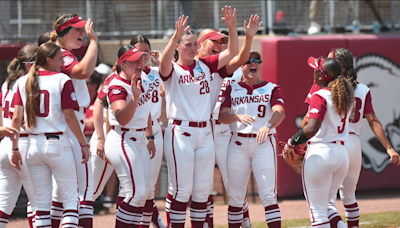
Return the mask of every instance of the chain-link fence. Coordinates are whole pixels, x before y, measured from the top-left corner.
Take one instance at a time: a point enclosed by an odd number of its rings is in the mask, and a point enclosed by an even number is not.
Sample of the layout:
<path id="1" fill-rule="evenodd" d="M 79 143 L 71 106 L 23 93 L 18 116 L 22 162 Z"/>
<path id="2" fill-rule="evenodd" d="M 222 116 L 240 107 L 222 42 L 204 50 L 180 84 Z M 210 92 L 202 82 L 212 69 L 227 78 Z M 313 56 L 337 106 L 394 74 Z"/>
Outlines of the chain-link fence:
<path id="1" fill-rule="evenodd" d="M 95 30 L 101 40 L 116 40 L 127 39 L 136 34 L 142 34 L 152 38 L 160 38 L 173 34 L 175 21 L 180 14 L 190 15 L 189 23 L 194 30 L 201 30 L 205 28 L 223 29 L 225 26 L 222 20 L 221 8 L 227 4 L 237 9 L 238 27 L 239 32 L 243 31 L 243 21 L 248 19 L 251 14 L 259 14 L 265 25 L 260 29 L 262 33 L 283 30 L 287 32 L 305 33 L 310 25 L 310 0 L 282 1 L 250 0 L 245 1 L 207 0 L 190 1 L 184 0 L 149 0 L 145 1 L 133 0 L 55 0 L 51 1 L 17 0 L 10 1 L 4 0 L 0 2 L 0 39 L 3 43 L 10 42 L 34 42 L 41 34 L 52 30 L 52 25 L 57 15 L 63 12 L 74 12 L 85 18 L 92 18 L 95 24 Z M 351 24 L 353 20 L 359 19 L 361 29 L 371 29 L 376 20 L 383 28 L 396 30 L 399 26 L 400 14 L 400 1 L 389 0 L 385 1 L 381 0 L 339 0 L 333 1 L 315 0 L 316 4 L 314 18 L 322 27 L 324 31 L 336 32 L 351 31 Z"/>

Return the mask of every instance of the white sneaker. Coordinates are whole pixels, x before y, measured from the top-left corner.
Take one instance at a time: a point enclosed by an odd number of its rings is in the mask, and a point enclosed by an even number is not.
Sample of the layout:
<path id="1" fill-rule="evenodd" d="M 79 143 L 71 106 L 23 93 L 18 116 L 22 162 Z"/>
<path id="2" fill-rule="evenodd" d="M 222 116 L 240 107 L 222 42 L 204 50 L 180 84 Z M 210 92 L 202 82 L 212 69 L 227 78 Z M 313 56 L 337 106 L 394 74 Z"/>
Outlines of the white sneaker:
<path id="1" fill-rule="evenodd" d="M 307 35 L 312 35 L 317 34 L 321 32 L 321 27 L 318 23 L 312 22 L 309 28 L 307 33 L 309 34 Z"/>

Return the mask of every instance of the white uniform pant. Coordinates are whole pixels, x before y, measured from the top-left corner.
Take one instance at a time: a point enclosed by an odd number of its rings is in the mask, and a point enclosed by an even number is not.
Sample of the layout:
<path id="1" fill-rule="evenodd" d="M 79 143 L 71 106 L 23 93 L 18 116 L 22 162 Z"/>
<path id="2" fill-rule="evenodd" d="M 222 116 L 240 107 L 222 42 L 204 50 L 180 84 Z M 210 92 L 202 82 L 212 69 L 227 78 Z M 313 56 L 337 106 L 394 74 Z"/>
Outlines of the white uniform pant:
<path id="1" fill-rule="evenodd" d="M 310 143 L 304 159 L 302 175 L 303 187 L 304 194 L 309 205 L 310 214 L 310 218 L 313 226 L 329 224 L 328 216 L 327 214 L 329 201 L 337 192 L 340 185 L 343 181 L 348 170 L 349 164 L 349 157 L 346 149 L 339 141 L 336 143 Z"/>
<path id="2" fill-rule="evenodd" d="M 213 120 L 213 130 L 214 136 L 216 161 L 221 174 L 223 183 L 226 191 L 229 193 L 228 175 L 227 164 L 228 148 L 231 136 L 231 132 L 228 124 L 215 124 L 215 120 Z M 213 189 L 212 187 L 209 192 L 212 193 Z"/>
<path id="3" fill-rule="evenodd" d="M 100 158 L 97 154 L 97 146 L 98 140 L 97 136 L 96 131 L 94 131 L 90 140 L 91 160 L 92 166 L 93 188 L 94 192 L 92 201 L 94 202 L 102 193 L 107 182 L 112 174 L 114 170 L 114 167 L 109 164 L 104 160 Z M 103 124 L 103 128 L 105 134 L 106 133 L 105 124 Z"/>
<path id="4" fill-rule="evenodd" d="M 192 197 L 192 201 L 202 203 L 207 202 L 209 196 L 210 186 L 212 186 L 215 160 L 214 142 L 211 127 L 209 122 L 207 122 L 207 126 L 203 128 L 192 127 L 179 125 L 170 125 L 166 128 L 164 141 L 165 155 L 167 161 L 169 174 L 172 185 L 170 185 L 170 193 L 174 198 L 177 201 L 185 203 L 189 201 L 191 195 Z"/>
<path id="5" fill-rule="evenodd" d="M 144 131 L 137 132 L 133 130 L 126 132 L 111 130 L 108 134 L 106 139 L 105 148 L 106 157 L 115 169 L 121 185 L 125 192 L 125 197 L 124 202 L 135 207 L 144 207 L 147 197 L 150 172 L 150 155 L 147 148 L 145 135 Z"/>
<path id="6" fill-rule="evenodd" d="M 339 191 L 342 201 L 344 205 L 350 205 L 356 203 L 355 193 L 357 184 L 358 182 L 362 164 L 362 159 L 361 144 L 360 140 L 358 136 L 354 134 L 350 134 L 348 140 L 346 140 L 345 145 L 347 151 L 349 156 L 349 168 L 345 178 L 343 182 L 340 186 Z M 336 194 L 331 201 L 332 202 L 336 202 Z"/>
<path id="7" fill-rule="evenodd" d="M 20 193 L 21 185 L 23 186 L 31 205 L 33 211 L 37 210 L 36 209 L 36 203 L 35 194 L 33 188 L 32 183 L 25 159 L 28 147 L 28 137 L 20 137 L 18 144 L 19 150 L 21 154 L 22 160 L 21 170 L 15 169 L 11 164 L 12 142 L 10 138 L 6 137 L 1 141 L 0 148 L 0 211 L 10 215 L 13 211 Z"/>
<path id="8" fill-rule="evenodd" d="M 75 160 L 75 164 L 77 168 L 78 185 L 79 195 L 79 201 L 91 201 L 93 197 L 93 188 L 92 169 L 91 165 L 90 156 L 88 162 L 82 165 L 82 155 L 80 143 L 71 130 L 68 127 L 68 133 L 71 143 L 72 148 L 74 155 Z M 86 117 L 84 112 L 74 111 L 81 128 L 82 133 L 84 128 L 85 122 Z M 53 193 L 53 201 L 62 203 L 59 193 L 60 192 L 59 187 L 55 183 Z"/>
<path id="9" fill-rule="evenodd" d="M 260 200 L 264 207 L 277 204 L 277 184 L 276 175 L 277 163 L 275 150 L 276 146 L 275 137 L 271 135 L 261 144 L 257 143 L 256 138 L 239 137 L 235 131 L 231 138 L 228 149 L 228 157 L 227 161 L 228 165 L 229 200 L 229 204 L 230 206 L 242 208 L 245 200 L 248 183 L 252 170 L 257 183 Z"/>
<path id="10" fill-rule="evenodd" d="M 149 189 L 147 199 L 154 199 L 155 195 L 155 187 L 158 180 L 159 175 L 162 162 L 164 146 L 163 143 L 163 135 L 162 130 L 160 125 L 157 121 L 153 121 L 153 125 L 152 129 L 154 137 L 155 137 L 154 141 L 156 149 L 155 157 L 152 160 L 151 158 L 150 167 L 151 165 L 150 172 Z"/>
<path id="11" fill-rule="evenodd" d="M 28 167 L 32 182 L 36 197 L 37 209 L 39 211 L 50 211 L 52 203 L 52 175 L 54 178 L 55 182 L 59 187 L 59 195 L 61 198 L 65 210 L 78 210 L 77 179 L 75 161 L 74 156 L 68 134 L 64 133 L 65 134 L 59 135 L 59 139 L 48 139 L 44 134 L 34 135 L 29 135 L 29 146 L 26 158 L 26 163 Z"/>

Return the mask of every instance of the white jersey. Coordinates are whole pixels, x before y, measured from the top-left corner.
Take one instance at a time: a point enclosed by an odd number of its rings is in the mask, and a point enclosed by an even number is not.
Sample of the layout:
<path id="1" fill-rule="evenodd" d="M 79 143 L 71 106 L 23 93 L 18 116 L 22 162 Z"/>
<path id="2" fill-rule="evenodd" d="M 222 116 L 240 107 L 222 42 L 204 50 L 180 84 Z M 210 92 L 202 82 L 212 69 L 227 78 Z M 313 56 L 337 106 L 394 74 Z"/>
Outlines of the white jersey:
<path id="1" fill-rule="evenodd" d="M 229 85 L 237 83 L 241 80 L 242 76 L 242 72 L 241 68 L 239 68 L 233 73 L 232 77 L 227 77 L 223 78 L 219 77 L 218 81 L 222 81 L 216 91 L 219 92 L 215 95 L 213 95 L 212 99 L 212 108 L 213 110 L 212 115 L 213 119 L 217 120 L 218 118 L 219 113 L 221 105 L 221 102 L 223 95 L 224 92 Z M 218 73 L 215 73 L 212 75 L 217 74 L 218 76 Z"/>
<path id="2" fill-rule="evenodd" d="M 36 127 L 31 129 L 27 129 L 26 132 L 36 134 L 44 133 L 67 132 L 68 130 L 68 126 L 65 120 L 64 109 L 73 109 L 78 107 L 77 98 L 70 78 L 66 74 L 49 71 L 39 71 L 38 76 L 40 91 L 40 95 L 38 101 L 38 108 L 36 116 Z M 26 82 L 28 78 L 28 74 L 20 78 L 17 82 L 18 87 L 14 97 L 15 101 L 15 105 L 21 105 L 25 107 L 24 115 L 25 121 L 27 121 L 26 104 Z"/>
<path id="3" fill-rule="evenodd" d="M 362 83 L 358 83 L 356 88 L 354 92 L 355 100 L 355 106 L 352 113 L 351 112 L 349 127 L 349 132 L 356 133 L 354 134 L 359 135 L 362 124 L 362 119 L 365 114 L 374 113 L 372 106 L 371 99 L 370 91 L 368 87 Z"/>
<path id="4" fill-rule="evenodd" d="M 275 105 L 280 105 L 284 107 L 284 100 L 279 86 L 270 82 L 263 82 L 252 87 L 244 82 L 229 85 L 223 95 L 221 109 L 226 107 L 231 109 L 231 113 L 238 114 L 247 114 L 255 118 L 255 123 L 246 127 L 242 123 L 237 121 L 229 125 L 232 132 L 246 133 L 257 133 L 271 118 L 273 113 L 271 108 Z M 276 129 L 272 128 L 269 133 L 272 134 L 276 134 Z"/>
<path id="5" fill-rule="evenodd" d="M 10 90 L 7 90 L 8 82 L 4 82 L 1 88 L 1 100 L 2 112 L 3 126 L 7 127 L 11 127 L 12 125 L 12 120 L 14 109 L 14 96 L 17 91 L 18 79 L 14 82 L 14 84 Z M 20 130 L 20 134 L 22 134 L 26 133 L 25 129 L 21 127 Z"/>
<path id="6" fill-rule="evenodd" d="M 347 141 L 349 134 L 349 119 L 351 112 L 351 108 L 348 113 L 342 116 L 338 114 L 333 106 L 332 101 L 332 95 L 328 88 L 326 87 L 312 94 L 310 102 L 309 113 L 308 119 L 318 119 L 322 120 L 321 126 L 317 133 L 308 141 L 315 143 L 320 142 L 324 142 L 326 143 L 340 141 Z"/>
<path id="7" fill-rule="evenodd" d="M 146 73 L 149 80 L 149 87 L 153 89 L 151 95 L 151 114 L 152 120 L 156 121 L 156 120 L 160 118 L 161 116 L 162 98 L 160 94 L 160 88 L 162 84 L 162 80 L 159 73 L 159 68 L 157 67 L 153 67 L 145 66 L 145 68 L 144 72 Z"/>
<path id="8" fill-rule="evenodd" d="M 151 95 L 153 89 L 150 89 L 147 76 L 143 71 L 141 77 L 142 82 L 141 84 L 142 88 L 142 92 L 138 100 L 138 104 L 135 112 L 131 120 L 125 125 L 121 125 L 117 120 L 112 108 L 112 103 L 119 100 L 124 100 L 128 103 L 132 99 L 133 95 L 131 87 L 131 82 L 124 78 L 120 75 L 115 76 L 110 82 L 108 88 L 107 100 L 109 105 L 108 109 L 109 113 L 109 121 L 111 126 L 120 126 L 125 128 L 134 129 L 140 129 L 148 127 L 148 119 L 150 112 L 151 99 Z"/>
<path id="9" fill-rule="evenodd" d="M 86 82 L 87 81 L 83 79 L 79 79 L 71 78 L 76 94 L 79 106 L 80 107 L 82 107 L 87 108 L 90 104 L 90 97 L 88 89 Z M 64 64 L 62 68 L 61 72 L 69 76 L 71 75 L 72 70 L 75 65 L 79 63 L 79 62 L 75 55 L 70 52 L 70 51 L 63 49 L 61 49 L 63 56 Z"/>
<path id="10" fill-rule="evenodd" d="M 172 61 L 173 70 L 169 76 L 163 79 L 164 83 L 163 84 L 165 93 L 167 118 L 172 119 L 201 122 L 202 121 L 209 121 L 211 113 L 211 91 L 210 86 L 211 74 L 217 71 L 219 55 L 209 56 L 195 60 L 191 66 L 182 66 Z"/>

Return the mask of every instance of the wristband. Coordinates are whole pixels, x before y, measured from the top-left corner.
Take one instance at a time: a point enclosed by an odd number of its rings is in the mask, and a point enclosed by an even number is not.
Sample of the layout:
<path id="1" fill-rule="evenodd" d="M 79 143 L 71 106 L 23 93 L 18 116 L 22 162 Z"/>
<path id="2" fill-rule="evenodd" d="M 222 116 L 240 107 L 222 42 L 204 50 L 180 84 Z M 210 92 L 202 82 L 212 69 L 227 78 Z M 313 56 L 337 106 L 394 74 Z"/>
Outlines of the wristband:
<path id="1" fill-rule="evenodd" d="M 89 144 L 87 144 L 85 145 L 82 146 L 81 144 L 81 148 L 86 147 L 88 147 Z"/>
<path id="2" fill-rule="evenodd" d="M 154 140 L 155 139 L 154 135 L 149 136 L 145 137 L 148 139 L 146 140 Z"/>
<path id="3" fill-rule="evenodd" d="M 268 128 L 271 129 L 272 128 L 272 124 L 269 122 L 268 122 L 264 125 Z"/>
<path id="4" fill-rule="evenodd" d="M 19 148 L 14 148 L 16 149 L 12 149 L 12 153 L 19 152 Z"/>
<path id="5" fill-rule="evenodd" d="M 303 129 L 301 128 L 295 135 L 291 137 L 291 141 L 294 146 L 296 146 L 304 143 L 308 141 L 309 137 L 308 139 L 307 137 L 304 133 Z"/>

